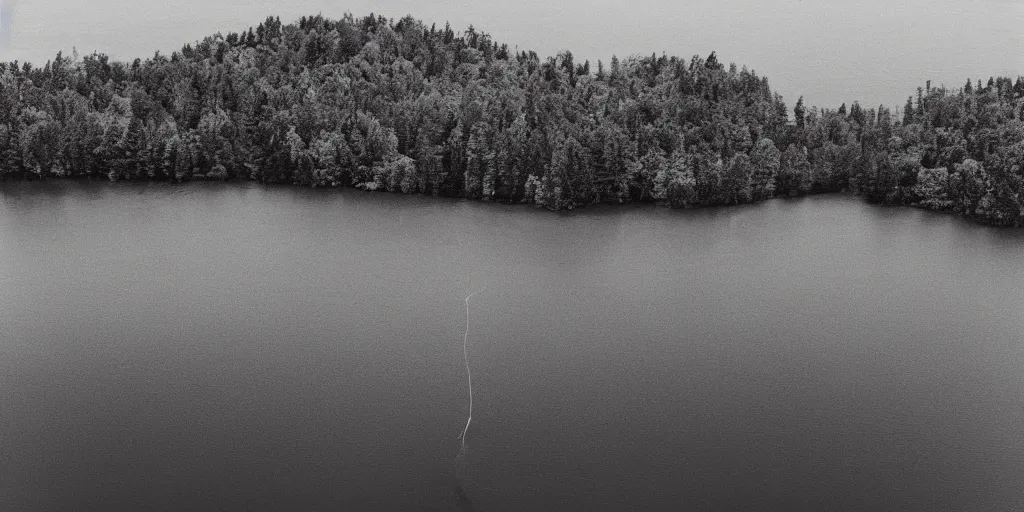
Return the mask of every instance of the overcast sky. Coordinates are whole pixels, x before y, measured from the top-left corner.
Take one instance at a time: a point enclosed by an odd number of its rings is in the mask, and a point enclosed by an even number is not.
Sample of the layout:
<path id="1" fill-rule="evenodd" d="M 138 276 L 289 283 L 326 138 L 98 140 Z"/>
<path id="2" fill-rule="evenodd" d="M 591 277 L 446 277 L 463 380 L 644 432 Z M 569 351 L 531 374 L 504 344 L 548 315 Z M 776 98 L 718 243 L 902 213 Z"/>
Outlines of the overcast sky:
<path id="1" fill-rule="evenodd" d="M 745 65 L 765 76 L 791 107 L 801 94 L 808 104 L 833 107 L 859 99 L 864 106 L 899 105 L 929 78 L 936 85 L 961 86 L 967 78 L 1024 74 L 1024 0 L 914 0 L 903 2 L 887 0 L 852 1 L 848 0 L 598 0 L 590 1 L 532 0 L 350 0 L 345 3 L 319 0 L 20 0 L 14 5 L 11 29 L 2 59 L 44 63 L 59 50 L 100 51 L 120 59 L 151 56 L 156 49 L 166 53 L 215 32 L 237 31 L 257 23 L 268 15 L 278 15 L 285 24 L 303 15 L 320 13 L 336 19 L 347 10 L 358 16 L 374 12 L 395 19 L 409 13 L 429 24 L 450 22 L 457 31 L 471 24 L 513 47 L 532 49 L 545 56 L 569 48 L 580 62 L 633 54 L 706 55 L 715 49 L 722 61 Z M 0 0 L 11 7 L 14 0 Z"/>

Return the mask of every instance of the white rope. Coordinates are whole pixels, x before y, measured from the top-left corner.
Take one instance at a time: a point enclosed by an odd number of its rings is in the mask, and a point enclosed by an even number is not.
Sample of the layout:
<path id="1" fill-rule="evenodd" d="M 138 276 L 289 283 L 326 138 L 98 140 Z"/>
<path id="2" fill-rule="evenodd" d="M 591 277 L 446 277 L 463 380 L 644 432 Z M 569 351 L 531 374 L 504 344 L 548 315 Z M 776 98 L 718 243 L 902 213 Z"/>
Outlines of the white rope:
<path id="1" fill-rule="evenodd" d="M 465 447 L 466 434 L 470 425 L 472 418 L 473 401 L 472 380 L 470 368 L 468 360 L 468 334 L 470 323 L 470 318 L 469 299 L 483 291 L 483 289 L 466 297 L 465 301 L 466 307 L 466 327 L 464 335 L 464 358 L 468 381 L 469 397 L 469 409 L 467 422 L 463 431 L 459 437 L 462 439 L 462 447 Z"/>

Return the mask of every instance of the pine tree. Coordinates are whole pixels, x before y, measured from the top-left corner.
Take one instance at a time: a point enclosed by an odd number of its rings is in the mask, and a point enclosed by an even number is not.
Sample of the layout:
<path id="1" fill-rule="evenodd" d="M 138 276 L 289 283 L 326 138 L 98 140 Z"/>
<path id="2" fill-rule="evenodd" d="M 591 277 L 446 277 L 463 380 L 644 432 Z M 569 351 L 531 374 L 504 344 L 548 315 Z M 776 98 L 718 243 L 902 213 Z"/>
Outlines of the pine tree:
<path id="1" fill-rule="evenodd" d="M 794 108 L 795 120 L 796 125 L 797 129 L 802 131 L 805 127 L 805 118 L 806 108 L 804 107 L 803 96 L 800 96 Z"/>

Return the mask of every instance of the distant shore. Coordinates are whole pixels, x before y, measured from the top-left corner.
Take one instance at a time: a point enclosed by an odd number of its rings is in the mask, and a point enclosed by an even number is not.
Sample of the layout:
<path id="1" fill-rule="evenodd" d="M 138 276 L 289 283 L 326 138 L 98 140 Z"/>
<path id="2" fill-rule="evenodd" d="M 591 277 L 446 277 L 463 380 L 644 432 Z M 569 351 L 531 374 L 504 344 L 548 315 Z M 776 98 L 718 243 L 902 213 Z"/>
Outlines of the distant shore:
<path id="1" fill-rule="evenodd" d="M 396 21 L 377 16 L 333 20 L 313 15 L 287 25 L 273 17 L 244 32 L 214 35 L 171 54 L 127 62 L 111 61 L 106 55 L 58 56 L 41 67 L 9 62 L 0 73 L 0 179 L 75 177 L 157 181 L 244 180 L 530 203 L 554 210 L 569 210 L 597 203 L 660 202 L 678 208 L 741 204 L 773 198 L 847 190 L 877 204 L 910 205 L 952 212 L 998 226 L 1024 226 L 1024 78 L 996 77 L 952 89 L 924 84 L 899 112 L 853 104 L 830 108 L 806 107 L 800 97 L 791 109 L 754 71 L 721 62 L 716 54 L 688 59 L 665 55 L 580 63 L 567 50 L 549 58 L 514 50 L 472 27 L 460 33 L 406 17 Z"/>

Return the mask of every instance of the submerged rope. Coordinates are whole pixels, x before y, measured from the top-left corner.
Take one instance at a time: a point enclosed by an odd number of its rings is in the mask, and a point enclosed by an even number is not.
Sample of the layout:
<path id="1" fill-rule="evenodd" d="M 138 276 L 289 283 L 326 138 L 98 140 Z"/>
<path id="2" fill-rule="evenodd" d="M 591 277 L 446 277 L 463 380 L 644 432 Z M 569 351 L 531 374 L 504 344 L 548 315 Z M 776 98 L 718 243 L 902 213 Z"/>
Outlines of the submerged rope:
<path id="1" fill-rule="evenodd" d="M 464 358 L 467 374 L 469 394 L 469 409 L 467 421 L 463 431 L 459 437 L 462 439 L 462 447 L 465 448 L 465 444 L 466 434 L 470 425 L 472 418 L 473 401 L 472 382 L 471 372 L 468 360 L 468 333 L 470 325 L 470 316 L 469 299 L 483 291 L 483 289 L 466 297 L 465 301 L 466 307 L 466 327 L 464 335 Z"/>

